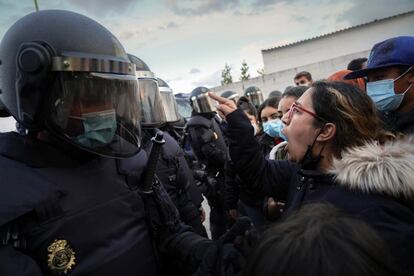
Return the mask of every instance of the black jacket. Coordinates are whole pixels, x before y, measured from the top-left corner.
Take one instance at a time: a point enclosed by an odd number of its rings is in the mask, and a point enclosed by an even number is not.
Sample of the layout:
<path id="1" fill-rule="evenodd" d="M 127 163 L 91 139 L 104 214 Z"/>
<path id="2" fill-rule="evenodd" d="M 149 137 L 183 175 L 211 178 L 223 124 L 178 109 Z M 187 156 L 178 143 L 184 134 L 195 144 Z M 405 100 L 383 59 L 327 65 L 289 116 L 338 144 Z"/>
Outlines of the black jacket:
<path id="1" fill-rule="evenodd" d="M 414 134 L 414 110 L 401 114 L 395 113 L 388 112 L 390 113 L 385 113 L 381 114 L 384 122 L 385 122 L 385 128 L 390 131 L 396 133 L 401 132 L 399 133 L 408 134 Z"/>
<path id="2" fill-rule="evenodd" d="M 207 170 L 215 171 L 219 171 L 223 170 L 226 160 L 227 152 L 225 140 L 218 121 L 215 117 L 215 113 L 207 114 L 193 114 L 186 127 L 189 137 L 191 146 L 198 160 L 203 164 L 207 166 Z"/>
<path id="3" fill-rule="evenodd" d="M 266 160 L 260 152 L 258 144 L 253 136 L 245 135 L 251 124 L 242 111 L 237 110 L 227 116 L 229 127 L 230 154 L 235 163 L 236 170 L 244 179 L 253 183 L 252 187 L 276 198 L 287 198 L 285 216 L 307 203 L 318 202 L 326 202 L 334 205 L 350 215 L 364 221 L 373 227 L 384 240 L 399 266 L 406 268 L 406 275 L 414 275 L 414 264 L 411 259 L 414 251 L 414 212 L 407 205 L 403 204 L 401 198 L 414 198 L 414 165 L 412 161 L 414 157 L 413 141 L 404 141 L 397 144 L 389 144 L 382 147 L 372 144 L 358 148 L 343 155 L 341 160 L 334 161 L 334 168 L 331 174 L 323 174 L 317 171 L 303 171 L 295 162 Z M 383 171 L 384 162 L 387 170 Z M 378 157 L 384 157 L 380 162 Z"/>

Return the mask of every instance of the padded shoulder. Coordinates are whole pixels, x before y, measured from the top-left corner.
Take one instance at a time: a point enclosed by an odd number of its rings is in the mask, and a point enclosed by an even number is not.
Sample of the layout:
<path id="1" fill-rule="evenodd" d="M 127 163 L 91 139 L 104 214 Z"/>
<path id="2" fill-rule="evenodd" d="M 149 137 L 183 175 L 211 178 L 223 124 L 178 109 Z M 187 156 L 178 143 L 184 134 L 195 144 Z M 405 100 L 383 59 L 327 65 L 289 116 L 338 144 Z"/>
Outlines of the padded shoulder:
<path id="1" fill-rule="evenodd" d="M 212 126 L 212 120 L 199 115 L 198 115 L 191 117 L 191 118 L 188 122 L 186 126 L 189 127 L 200 127 L 211 128 Z"/>
<path id="2" fill-rule="evenodd" d="M 5 224 L 33 210 L 46 201 L 57 199 L 64 195 L 64 191 L 63 189 L 47 180 L 37 173 L 30 167 L 22 163 L 7 158 L 0 155 L 0 226 Z"/>

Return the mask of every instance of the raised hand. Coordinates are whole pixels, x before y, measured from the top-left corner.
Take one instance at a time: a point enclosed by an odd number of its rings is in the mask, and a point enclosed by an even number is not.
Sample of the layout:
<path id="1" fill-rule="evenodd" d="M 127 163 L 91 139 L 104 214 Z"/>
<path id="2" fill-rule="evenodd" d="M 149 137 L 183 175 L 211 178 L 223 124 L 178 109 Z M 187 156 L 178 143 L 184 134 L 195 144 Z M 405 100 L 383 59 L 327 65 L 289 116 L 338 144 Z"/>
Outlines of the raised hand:
<path id="1" fill-rule="evenodd" d="M 208 93 L 208 94 L 210 98 L 211 98 L 219 103 L 219 104 L 217 107 L 218 111 L 225 115 L 226 116 L 236 110 L 237 108 L 236 103 L 235 105 L 234 101 L 219 96 L 211 92 Z"/>

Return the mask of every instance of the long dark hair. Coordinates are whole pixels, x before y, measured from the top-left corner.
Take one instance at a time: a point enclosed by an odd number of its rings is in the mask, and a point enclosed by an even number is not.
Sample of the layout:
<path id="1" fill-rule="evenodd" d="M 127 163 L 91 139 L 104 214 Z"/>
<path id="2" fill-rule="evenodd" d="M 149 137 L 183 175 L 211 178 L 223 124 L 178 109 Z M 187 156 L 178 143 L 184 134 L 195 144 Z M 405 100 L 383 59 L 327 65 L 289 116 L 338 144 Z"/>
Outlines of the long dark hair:
<path id="1" fill-rule="evenodd" d="M 273 108 L 278 109 L 278 105 L 280 101 L 280 98 L 274 97 L 266 99 L 259 107 L 258 110 L 258 119 L 260 123 L 262 123 L 261 116 L 261 114 L 264 108 L 268 107 L 272 107 Z M 283 98 L 283 95 L 282 96 Z"/>
<path id="2" fill-rule="evenodd" d="M 287 218 L 287 220 L 268 229 L 249 257 L 248 262 L 243 272 L 244 276 L 258 275 L 263 276 L 284 275 L 328 276 L 332 275 L 339 276 L 357 275 L 362 276 L 375 276 L 400 275 L 393 263 L 392 258 L 383 241 L 374 230 L 362 221 L 348 217 L 332 205 L 319 203 L 306 205 L 301 208 L 298 212 Z"/>
<path id="3" fill-rule="evenodd" d="M 316 119 L 315 122 L 315 127 L 321 127 L 324 123 L 330 122 L 336 125 L 336 134 L 332 144 L 336 153 L 340 155 L 341 151 L 348 148 L 362 145 L 369 141 L 376 140 L 381 132 L 381 123 L 375 105 L 368 95 L 355 86 L 342 82 L 319 81 L 312 84 L 312 103 L 316 114 L 327 121 L 325 122 Z"/>

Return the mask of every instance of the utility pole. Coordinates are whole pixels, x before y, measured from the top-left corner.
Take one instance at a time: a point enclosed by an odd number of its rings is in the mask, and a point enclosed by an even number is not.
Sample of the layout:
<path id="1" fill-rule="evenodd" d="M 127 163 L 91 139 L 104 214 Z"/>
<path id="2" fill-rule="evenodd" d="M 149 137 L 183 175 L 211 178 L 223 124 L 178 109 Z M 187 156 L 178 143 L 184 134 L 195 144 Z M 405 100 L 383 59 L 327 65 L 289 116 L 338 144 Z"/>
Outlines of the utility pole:
<path id="1" fill-rule="evenodd" d="M 34 0 L 35 8 L 38 13 L 39 10 L 38 1 L 36 0 Z"/>

